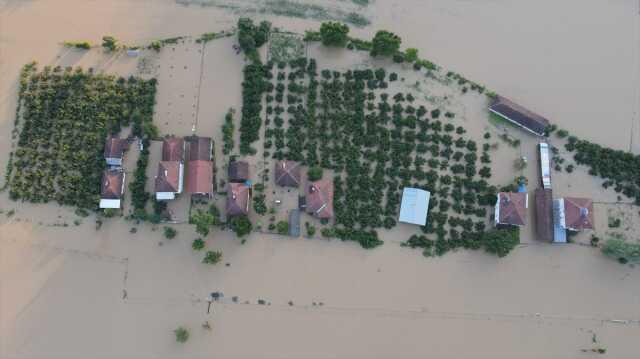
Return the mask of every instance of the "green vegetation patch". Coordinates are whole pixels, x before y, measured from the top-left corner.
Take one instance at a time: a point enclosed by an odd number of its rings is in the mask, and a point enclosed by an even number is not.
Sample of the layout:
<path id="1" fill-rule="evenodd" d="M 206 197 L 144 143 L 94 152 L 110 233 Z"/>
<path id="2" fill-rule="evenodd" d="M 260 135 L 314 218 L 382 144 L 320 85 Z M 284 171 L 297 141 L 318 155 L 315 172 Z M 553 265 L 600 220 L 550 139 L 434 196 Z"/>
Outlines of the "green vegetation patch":
<path id="1" fill-rule="evenodd" d="M 27 64 L 21 72 L 16 123 L 19 136 L 13 158 L 9 184 L 10 196 L 14 201 L 19 199 L 37 203 L 56 201 L 61 204 L 93 209 L 97 207 L 101 186 L 101 180 L 105 163 L 103 151 L 106 138 L 109 133 L 118 134 L 122 126 L 133 124 L 133 134 L 142 137 L 145 131 L 153 131 L 152 117 L 156 90 L 156 80 L 144 80 L 133 77 L 127 79 L 85 71 L 81 68 L 46 67 L 40 72 L 34 64 Z"/>
<path id="2" fill-rule="evenodd" d="M 300 35 L 289 33 L 274 33 L 271 34 L 269 46 L 269 58 L 277 62 L 287 62 L 305 56 L 305 43 Z"/>

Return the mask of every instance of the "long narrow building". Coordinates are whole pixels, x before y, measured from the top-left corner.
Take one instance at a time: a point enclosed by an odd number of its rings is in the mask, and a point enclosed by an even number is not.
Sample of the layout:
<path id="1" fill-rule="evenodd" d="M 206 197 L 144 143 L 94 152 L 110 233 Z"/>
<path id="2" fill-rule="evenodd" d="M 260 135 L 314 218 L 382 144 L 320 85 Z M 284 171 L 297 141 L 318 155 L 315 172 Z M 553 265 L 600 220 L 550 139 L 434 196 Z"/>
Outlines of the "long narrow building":
<path id="1" fill-rule="evenodd" d="M 497 96 L 489 107 L 489 111 L 509 121 L 531 133 L 538 136 L 544 136 L 546 128 L 548 127 L 550 123 L 546 118 L 531 111 L 502 96 Z"/>

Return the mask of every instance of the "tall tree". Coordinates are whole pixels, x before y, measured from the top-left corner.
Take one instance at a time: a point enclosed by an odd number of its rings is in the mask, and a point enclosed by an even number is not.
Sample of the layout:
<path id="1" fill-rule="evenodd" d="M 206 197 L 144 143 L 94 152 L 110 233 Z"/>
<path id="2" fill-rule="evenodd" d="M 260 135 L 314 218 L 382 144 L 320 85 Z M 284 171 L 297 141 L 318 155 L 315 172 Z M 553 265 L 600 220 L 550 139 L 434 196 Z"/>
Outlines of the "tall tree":
<path id="1" fill-rule="evenodd" d="M 337 22 L 323 22 L 320 28 L 321 42 L 322 40 L 323 45 L 327 46 L 344 47 L 347 43 L 348 39 L 349 27 L 345 24 Z"/>
<path id="2" fill-rule="evenodd" d="M 390 56 L 394 54 L 399 50 L 401 42 L 401 38 L 395 34 L 385 30 L 381 30 L 377 32 L 372 41 L 372 48 L 370 52 L 372 56 Z"/>

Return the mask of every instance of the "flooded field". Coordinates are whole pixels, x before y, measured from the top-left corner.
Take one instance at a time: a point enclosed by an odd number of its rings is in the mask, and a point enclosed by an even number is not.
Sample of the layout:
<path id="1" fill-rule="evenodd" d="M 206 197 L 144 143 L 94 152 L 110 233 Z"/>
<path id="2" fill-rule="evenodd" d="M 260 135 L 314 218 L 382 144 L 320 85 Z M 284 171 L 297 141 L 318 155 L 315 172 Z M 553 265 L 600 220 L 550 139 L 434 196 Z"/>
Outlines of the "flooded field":
<path id="1" fill-rule="evenodd" d="M 191 243 L 199 235 L 186 223 L 173 224 L 179 235 L 171 240 L 163 238 L 163 225 L 140 224 L 120 218 L 105 220 L 98 231 L 95 216 L 81 218 L 70 208 L 10 201 L 6 191 L 0 194 L 0 352 L 2 358 L 197 358 L 202 357 L 335 358 L 449 358 L 575 358 L 592 357 L 591 348 L 607 348 L 604 357 L 634 358 L 640 327 L 640 273 L 637 268 L 619 265 L 588 245 L 592 233 L 580 233 L 573 245 L 559 246 L 538 242 L 532 224 L 522 228 L 520 247 L 501 260 L 480 251 L 460 251 L 436 258 L 424 258 L 419 251 L 398 246 L 417 230 L 408 224 L 380 233 L 386 244 L 369 252 L 349 241 L 291 238 L 254 232 L 243 245 L 230 230 L 215 230 L 206 237 L 207 250 L 221 250 L 224 259 L 216 267 L 201 264 L 202 254 L 192 250 Z M 353 35 L 368 39 L 380 28 L 400 34 L 404 47 L 418 47 L 421 56 L 506 96 L 545 116 L 574 135 L 606 146 L 640 153 L 639 98 L 640 94 L 639 9 L 636 1 L 514 1 L 379 0 L 373 1 L 312 1 L 334 19 L 358 11 L 371 25 L 351 28 Z M 193 40 L 201 33 L 231 29 L 242 14 L 268 19 L 276 26 L 301 33 L 320 24 L 310 15 L 288 17 L 282 12 L 256 11 L 244 2 L 231 9 L 223 1 L 114 1 L 102 4 L 73 0 L 0 1 L 0 183 L 4 183 L 4 175 L 10 149 L 20 68 L 31 60 L 46 65 L 94 67 L 95 71 L 159 79 L 154 121 L 162 134 L 209 136 L 214 139 L 217 179 L 225 179 L 227 156 L 223 155 L 221 126 L 230 107 L 240 112 L 243 57 L 234 50 L 235 36 L 200 44 Z M 537 186 L 536 139 L 516 129 L 488 122 L 485 96 L 471 93 L 460 97 L 457 90 L 425 78 L 406 66 L 371 59 L 363 53 L 309 46 L 308 53 L 323 68 L 340 70 L 383 66 L 405 80 L 395 82 L 389 92 L 410 91 L 426 104 L 447 97 L 447 106 L 456 113 L 455 124 L 464 126 L 470 137 L 480 142 L 486 131 L 499 146 L 492 153 L 492 183 L 505 184 L 520 174 L 528 178 L 531 190 Z M 579 166 L 572 172 L 552 172 L 555 196 L 584 196 L 594 199 L 596 236 L 620 236 L 633 241 L 640 230 L 638 209 Z M 188 35 L 193 36 L 156 52 L 144 49 L 138 57 L 104 54 L 100 48 L 85 52 L 62 47 L 61 42 L 87 40 L 97 44 L 107 33 L 128 44 L 145 44 L 157 39 Z M 186 196 L 171 205 L 178 222 L 185 222 L 189 202 Z M 161 145 L 155 141 L 147 173 L 150 191 Z M 192 335 L 186 344 L 175 343 L 173 329 L 185 325 Z M 252 175 L 273 163 L 260 163 L 262 144 L 257 155 L 249 158 Z M 206 295 L 216 290 L 225 293 L 208 314 Z M 138 150 L 129 150 L 124 167 L 128 174 L 133 171 Z M 515 148 L 497 138 L 505 130 L 521 144 Z M 523 155 L 531 163 L 517 174 L 512 163 Z M 295 206 L 295 195 L 278 193 L 271 198 L 285 198 L 283 206 Z M 570 162 L 559 138 L 550 140 Z M 206 320 L 213 330 L 201 328 Z M 527 216 L 533 222 L 532 205 Z"/>

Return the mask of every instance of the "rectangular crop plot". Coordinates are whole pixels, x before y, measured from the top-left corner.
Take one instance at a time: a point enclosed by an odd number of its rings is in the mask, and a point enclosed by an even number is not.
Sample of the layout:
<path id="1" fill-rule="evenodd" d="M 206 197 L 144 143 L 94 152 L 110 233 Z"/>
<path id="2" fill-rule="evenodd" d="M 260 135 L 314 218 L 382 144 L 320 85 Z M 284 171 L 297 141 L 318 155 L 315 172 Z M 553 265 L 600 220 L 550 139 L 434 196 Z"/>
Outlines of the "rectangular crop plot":
<path id="1" fill-rule="evenodd" d="M 15 200 L 20 199 L 36 203 L 54 201 L 64 205 L 70 205 L 86 208 L 96 208 L 99 200 L 102 171 L 105 166 L 103 152 L 106 136 L 110 133 L 117 134 L 122 127 L 133 123 L 133 134 L 141 136 L 143 132 L 153 131 L 152 118 L 156 87 L 156 79 L 147 80 L 131 77 L 127 79 L 85 71 L 80 68 L 45 68 L 39 72 L 35 64 L 28 64 L 22 70 L 20 82 L 16 124 L 16 129 L 19 133 L 17 144 L 8 173 L 10 197 Z"/>

